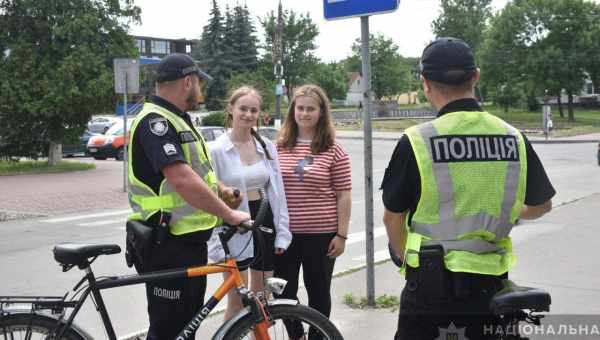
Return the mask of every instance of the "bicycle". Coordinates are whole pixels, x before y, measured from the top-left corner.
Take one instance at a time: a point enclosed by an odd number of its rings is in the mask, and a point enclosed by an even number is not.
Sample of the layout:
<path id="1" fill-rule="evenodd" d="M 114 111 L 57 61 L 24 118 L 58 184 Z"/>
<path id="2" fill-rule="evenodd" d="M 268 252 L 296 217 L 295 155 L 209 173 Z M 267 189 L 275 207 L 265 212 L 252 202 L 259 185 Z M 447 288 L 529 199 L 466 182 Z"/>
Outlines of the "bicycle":
<path id="1" fill-rule="evenodd" d="M 264 292 L 253 293 L 246 288 L 235 260 L 231 255 L 226 242 L 237 232 L 251 231 L 256 236 L 267 206 L 267 200 L 263 197 L 256 220 L 237 227 L 225 226 L 219 237 L 225 252 L 225 258 L 223 262 L 194 267 L 173 269 L 132 275 L 100 277 L 96 278 L 90 266 L 100 255 L 119 254 L 122 248 L 115 244 L 84 244 L 64 243 L 55 246 L 53 250 L 55 260 L 62 266 L 63 273 L 76 266 L 86 274 L 72 289 L 74 293 L 69 296 L 69 292 L 62 296 L 0 296 L 0 339 L 51 339 L 84 340 L 94 338 L 73 322 L 87 298 L 91 295 L 103 322 L 106 333 L 110 340 L 117 339 L 100 291 L 106 289 L 175 278 L 190 278 L 218 273 L 230 273 L 229 277 L 221 284 L 210 298 L 180 332 L 176 339 L 183 340 L 190 339 L 221 299 L 232 289 L 236 289 L 244 304 L 244 308 L 220 327 L 214 335 L 212 339 L 221 340 L 250 338 L 260 340 L 278 339 L 280 334 L 284 338 L 298 339 L 306 336 L 308 328 L 314 329 L 323 339 L 334 340 L 343 340 L 342 335 L 328 318 L 317 311 L 294 300 L 275 299 L 272 294 L 282 294 L 287 281 L 276 278 L 266 279 Z M 289 324 L 290 321 L 303 323 L 301 334 L 288 334 L 284 322 Z M 73 310 L 67 316 L 67 310 Z"/>
<path id="2" fill-rule="evenodd" d="M 494 294 L 489 303 L 489 309 L 492 314 L 500 320 L 500 326 L 492 329 L 488 330 L 491 336 L 498 336 L 497 340 L 527 340 L 530 338 L 521 337 L 519 331 L 519 326 L 520 322 L 525 322 L 537 326 L 541 326 L 541 319 L 545 316 L 539 313 L 550 311 L 551 297 L 549 293 L 541 289 L 521 286 L 516 285 L 513 281 L 506 279 L 501 281 L 501 289 Z M 388 242 L 388 249 L 390 257 L 393 263 L 401 269 L 403 263 Z"/>

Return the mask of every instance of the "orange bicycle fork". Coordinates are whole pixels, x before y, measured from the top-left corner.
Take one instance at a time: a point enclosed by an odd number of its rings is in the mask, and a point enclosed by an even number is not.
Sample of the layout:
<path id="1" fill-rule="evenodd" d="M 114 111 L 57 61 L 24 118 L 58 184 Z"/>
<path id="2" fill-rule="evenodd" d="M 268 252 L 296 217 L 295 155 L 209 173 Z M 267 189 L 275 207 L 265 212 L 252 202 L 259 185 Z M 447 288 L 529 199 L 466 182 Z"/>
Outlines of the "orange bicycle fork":
<path id="1" fill-rule="evenodd" d="M 210 265 L 190 268 L 186 269 L 188 278 L 203 276 L 218 273 L 229 273 L 230 275 L 219 287 L 206 303 L 179 334 L 175 339 L 189 339 L 192 334 L 198 329 L 201 323 L 230 290 L 234 289 L 238 289 L 244 286 L 244 282 L 237 267 L 235 259 L 227 259 L 224 263 L 217 265 Z M 253 331 L 256 340 L 270 340 L 268 333 L 268 328 L 272 325 L 262 304 L 255 302 L 260 312 L 262 321 L 256 324 Z"/>

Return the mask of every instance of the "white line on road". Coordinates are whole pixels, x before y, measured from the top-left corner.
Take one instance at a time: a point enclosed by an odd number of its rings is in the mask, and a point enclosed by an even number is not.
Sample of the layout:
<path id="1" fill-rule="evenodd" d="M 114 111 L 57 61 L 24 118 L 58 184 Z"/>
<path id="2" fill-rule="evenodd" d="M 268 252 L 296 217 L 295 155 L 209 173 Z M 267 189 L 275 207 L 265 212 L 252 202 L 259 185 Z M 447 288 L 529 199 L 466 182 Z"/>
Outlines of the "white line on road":
<path id="1" fill-rule="evenodd" d="M 118 210 L 101 213 L 82 215 L 71 216 L 67 217 L 57 218 L 42 220 L 42 222 L 49 223 L 57 223 L 85 219 L 108 216 L 128 214 L 132 212 L 130 208 L 125 210 Z"/>
<path id="2" fill-rule="evenodd" d="M 91 227 L 107 225 L 116 224 L 123 224 L 127 221 L 126 220 L 125 218 L 121 218 L 117 219 L 103 220 L 99 221 L 86 223 L 77 224 L 77 226 L 87 227 Z"/>
<path id="3" fill-rule="evenodd" d="M 357 243 L 364 241 L 366 238 L 365 231 L 360 231 L 362 232 L 357 232 L 349 234 L 346 243 L 346 245 Z M 374 238 L 375 238 L 386 235 L 385 227 L 379 227 L 374 229 Z"/>
<path id="4" fill-rule="evenodd" d="M 374 260 L 375 262 L 388 259 L 390 258 L 389 253 L 388 249 L 384 250 L 378 251 L 374 253 Z M 366 256 L 364 255 L 361 256 L 352 258 L 353 261 L 360 261 L 361 263 L 366 261 Z"/>

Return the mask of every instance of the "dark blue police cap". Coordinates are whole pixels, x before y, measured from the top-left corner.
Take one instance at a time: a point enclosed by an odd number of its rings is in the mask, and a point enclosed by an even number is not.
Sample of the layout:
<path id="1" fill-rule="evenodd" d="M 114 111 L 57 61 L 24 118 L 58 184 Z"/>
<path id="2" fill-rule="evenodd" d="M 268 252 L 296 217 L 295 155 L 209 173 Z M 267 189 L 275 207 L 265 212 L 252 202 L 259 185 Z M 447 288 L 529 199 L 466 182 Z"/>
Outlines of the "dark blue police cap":
<path id="1" fill-rule="evenodd" d="M 173 53 L 162 59 L 157 70 L 156 81 L 160 83 L 163 82 L 176 80 L 191 74 L 195 74 L 202 80 L 209 81 L 213 78 L 201 70 L 190 56 L 180 53 Z"/>
<path id="2" fill-rule="evenodd" d="M 421 59 L 421 73 L 423 77 L 429 80 L 441 83 L 454 85 L 462 83 L 472 78 L 476 71 L 475 57 L 473 51 L 467 43 L 460 39 L 451 37 L 437 38 L 424 49 Z"/>

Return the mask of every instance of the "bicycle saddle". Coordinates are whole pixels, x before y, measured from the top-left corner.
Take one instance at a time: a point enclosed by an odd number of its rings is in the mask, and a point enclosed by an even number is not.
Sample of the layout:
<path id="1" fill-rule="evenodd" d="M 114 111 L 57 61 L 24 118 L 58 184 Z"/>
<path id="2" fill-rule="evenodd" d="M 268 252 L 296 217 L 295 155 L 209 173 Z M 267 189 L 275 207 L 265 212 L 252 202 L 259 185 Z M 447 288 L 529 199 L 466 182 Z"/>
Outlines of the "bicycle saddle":
<path id="1" fill-rule="evenodd" d="M 536 312 L 549 311 L 549 307 L 551 303 L 551 295 L 545 291 L 540 289 L 518 286 L 509 280 L 503 280 L 503 289 L 496 293 L 490 302 L 490 309 L 493 314 L 498 315 L 508 314 L 518 312 L 525 309 Z"/>
<path id="2" fill-rule="evenodd" d="M 66 243 L 61 243 L 63 244 L 56 245 L 53 250 L 55 260 L 61 264 L 66 265 L 78 265 L 84 262 L 89 258 L 105 254 L 116 254 L 121 252 L 121 248 L 115 244 L 88 244 Z"/>

